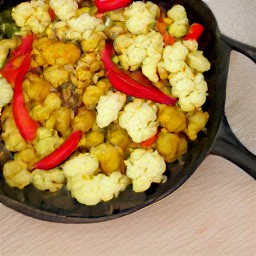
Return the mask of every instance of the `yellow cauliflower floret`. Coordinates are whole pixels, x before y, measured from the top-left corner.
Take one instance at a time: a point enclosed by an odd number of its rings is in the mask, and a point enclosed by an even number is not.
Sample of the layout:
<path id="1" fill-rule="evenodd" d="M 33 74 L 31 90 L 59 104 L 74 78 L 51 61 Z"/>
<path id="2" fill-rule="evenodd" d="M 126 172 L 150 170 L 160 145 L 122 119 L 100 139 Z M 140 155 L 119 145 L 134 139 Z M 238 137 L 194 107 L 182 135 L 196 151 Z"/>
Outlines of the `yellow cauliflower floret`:
<path id="1" fill-rule="evenodd" d="M 75 17 L 77 9 L 78 9 L 78 5 L 76 0 L 50 0 L 49 3 L 50 6 L 53 10 L 60 20 L 68 20 L 74 17 Z"/>
<path id="2" fill-rule="evenodd" d="M 156 20 L 157 16 L 158 16 L 160 11 L 158 6 L 157 5 L 150 2 L 142 3 L 144 2 L 139 1 L 137 2 L 133 2 L 129 7 L 125 8 L 124 15 L 126 19 L 126 23 L 125 24 L 128 30 L 133 34 L 143 34 L 148 33 L 152 25 Z"/>
<path id="3" fill-rule="evenodd" d="M 15 161 L 10 161 L 6 163 L 5 164 L 3 168 L 3 174 L 6 181 L 8 185 L 12 187 L 16 187 L 20 189 L 24 189 L 23 188 L 31 183 L 31 174 L 28 170 L 28 168 L 26 164 L 21 161 L 17 161 L 13 160 Z"/>
<path id="4" fill-rule="evenodd" d="M 168 28 L 168 32 L 174 37 L 180 38 L 184 36 L 187 32 L 189 27 L 189 24 L 185 8 L 183 6 L 179 5 L 174 5 L 167 13 L 168 18 L 169 18 L 174 22 L 170 24 Z"/>
<path id="5" fill-rule="evenodd" d="M 163 174 L 166 169 L 166 165 L 163 158 L 159 155 L 157 151 L 151 152 L 144 149 L 135 149 L 131 154 L 129 158 L 124 162 L 127 167 L 126 174 L 132 181 L 133 187 L 134 192 L 141 192 L 145 191 L 150 187 L 151 183 L 159 183 L 163 181 Z"/>
<path id="6" fill-rule="evenodd" d="M 84 105 L 89 109 L 94 109 L 96 106 L 101 96 L 105 94 L 104 89 L 100 87 L 92 85 L 91 85 L 87 87 L 86 88 L 84 94 L 82 98 Z"/>
<path id="7" fill-rule="evenodd" d="M 208 60 L 208 59 L 203 56 L 203 52 L 201 51 L 196 51 L 188 54 L 188 58 L 187 62 L 189 66 L 199 72 L 203 72 L 202 73 L 209 70 L 211 66 L 209 61 Z"/>
<path id="8" fill-rule="evenodd" d="M 62 170 L 58 169 L 59 168 L 55 168 L 50 170 L 45 171 L 45 170 L 36 169 L 31 173 L 32 179 L 32 184 L 38 189 L 42 191 L 56 192 L 61 189 L 65 182 L 65 177 Z"/>
<path id="9" fill-rule="evenodd" d="M 38 161 L 39 159 L 37 154 L 33 146 L 31 145 L 27 145 L 27 147 L 18 152 L 14 154 L 14 160 L 18 161 L 22 161 L 22 162 L 26 163 L 29 169 L 33 167 L 34 163 Z"/>
<path id="10" fill-rule="evenodd" d="M 115 92 L 109 91 L 107 94 L 100 97 L 98 104 L 96 108 L 97 111 L 96 122 L 99 128 L 103 128 L 107 126 L 112 122 L 116 120 L 117 120 L 119 112 L 122 108 L 126 100 L 126 95 L 119 92 Z"/>
<path id="11" fill-rule="evenodd" d="M 55 93 L 49 93 L 46 98 L 44 102 L 42 104 L 38 104 L 33 107 L 30 112 L 30 114 L 33 119 L 42 123 L 47 120 L 49 119 L 51 113 L 57 110 L 61 107 L 61 100 L 57 94 Z"/>
<path id="12" fill-rule="evenodd" d="M 16 126 L 12 113 L 12 107 L 8 106 L 4 108 L 4 109 L 1 116 L 2 132 L 1 137 L 5 144 L 5 146 L 8 150 L 12 152 L 16 152 L 25 149 L 27 145 L 25 140 L 23 138 L 19 132 L 18 128 Z"/>
<path id="13" fill-rule="evenodd" d="M 18 5 L 12 9 L 12 16 L 18 26 L 22 28 L 23 31 L 29 32 L 31 31 L 35 34 L 39 34 L 43 33 L 46 28 L 48 27 L 51 22 L 51 19 L 48 11 L 50 6 L 43 1 L 37 0 L 33 0 L 30 2 L 25 2 Z"/>
<path id="14" fill-rule="evenodd" d="M 51 44 L 46 48 L 43 48 L 42 53 L 41 53 L 44 58 L 49 65 L 58 65 L 63 66 L 69 64 L 75 64 L 80 57 L 81 51 L 78 47 L 71 43 L 56 42 Z"/>
<path id="15" fill-rule="evenodd" d="M 92 52 L 96 51 L 96 52 L 100 50 L 105 46 L 105 42 L 106 36 L 103 32 L 94 32 L 90 37 L 86 38 L 81 41 L 81 47 L 84 53 L 85 52 Z"/>
<path id="16" fill-rule="evenodd" d="M 170 132 L 178 133 L 182 131 L 186 128 L 186 117 L 182 110 L 179 107 L 175 106 L 167 106 L 163 108 L 158 112 L 158 117 L 159 125 L 165 128 Z"/>
<path id="17" fill-rule="evenodd" d="M 158 137 L 156 143 L 156 148 L 159 153 L 164 159 L 167 163 L 174 162 L 180 156 L 184 154 L 187 150 L 187 142 L 185 138 L 181 137 L 180 138 L 177 134 L 165 132 L 161 132 Z"/>
<path id="18" fill-rule="evenodd" d="M 90 132 L 89 132 L 84 136 L 83 137 L 79 144 L 79 146 L 85 147 L 86 149 L 90 150 L 91 148 L 103 143 L 104 143 L 104 135 L 102 131 L 100 130 L 95 130 Z"/>
<path id="19" fill-rule="evenodd" d="M 180 42 L 176 42 L 171 46 L 169 45 L 164 48 L 163 55 L 163 67 L 168 71 L 172 73 L 175 73 L 181 71 L 185 68 L 186 64 L 186 62 L 185 62 L 189 52 L 187 48 Z"/>
<path id="20" fill-rule="evenodd" d="M 114 123 L 109 126 L 108 125 L 107 134 L 107 138 L 110 143 L 115 146 L 117 146 L 124 150 L 126 150 L 132 142 L 132 141 L 126 130 L 121 128 L 118 124 Z"/>
<path id="21" fill-rule="evenodd" d="M 123 112 L 120 115 L 119 121 L 119 125 L 124 129 L 126 129 L 129 135 L 135 143 L 139 143 L 146 140 L 156 134 L 158 126 L 156 113 L 157 111 L 157 106 L 146 101 L 142 99 L 134 99 L 133 102 L 128 103 L 125 107 Z"/>
<path id="22" fill-rule="evenodd" d="M 23 93 L 26 100 L 26 102 L 33 101 L 38 103 L 42 103 L 50 92 L 51 88 L 51 84 L 37 75 L 30 72 L 26 75 L 26 78 L 23 83 Z"/>
<path id="23" fill-rule="evenodd" d="M 95 111 L 86 109 L 84 108 L 79 108 L 78 112 L 74 119 L 71 121 L 71 125 L 74 130 L 79 130 L 85 132 L 89 131 L 92 127 L 96 120 L 96 115 Z"/>
<path id="24" fill-rule="evenodd" d="M 11 86 L 7 81 L 5 78 L 1 78 L 0 76 L 0 108 L 6 105 L 12 100 L 13 94 L 13 90 Z"/>
<path id="25" fill-rule="evenodd" d="M 208 121 L 209 117 L 209 114 L 206 112 L 204 112 L 200 110 L 198 111 L 197 111 L 190 116 L 189 115 L 188 122 L 188 126 L 185 132 L 188 136 L 190 140 L 196 140 L 197 138 L 197 133 L 203 129 Z"/>
<path id="26" fill-rule="evenodd" d="M 50 154 L 51 153 L 58 147 L 63 143 L 64 139 L 59 137 L 56 131 L 54 130 L 50 130 L 46 128 L 42 127 L 39 127 L 37 130 L 37 134 L 35 139 L 33 140 L 33 144 L 36 151 L 41 157 L 42 158 Z"/>
<path id="27" fill-rule="evenodd" d="M 95 205 L 102 201 L 106 202 L 118 196 L 120 192 L 124 191 L 129 183 L 129 179 L 124 175 L 119 172 L 113 172 L 108 176 L 101 173 L 95 176 L 88 178 L 81 176 L 75 176 L 71 181 L 69 187 L 71 194 L 79 203 L 87 205 Z"/>
<path id="28" fill-rule="evenodd" d="M 120 152 L 117 148 L 110 144 L 103 143 L 93 148 L 91 148 L 90 153 L 92 156 L 96 156 L 99 161 L 100 165 L 100 169 L 106 174 L 109 174 L 116 171 L 121 171 L 124 169 L 123 160 L 122 154 Z"/>
<path id="29" fill-rule="evenodd" d="M 65 68 L 57 65 L 53 65 L 45 69 L 43 73 L 46 80 L 49 82 L 56 88 L 64 83 L 68 81 L 69 73 Z"/>
<path id="30" fill-rule="evenodd" d="M 0 42 L 0 68 L 2 68 L 8 56 L 10 50 L 11 50 L 15 49 L 18 43 L 18 40 L 15 38 L 11 39 L 2 39 Z"/>

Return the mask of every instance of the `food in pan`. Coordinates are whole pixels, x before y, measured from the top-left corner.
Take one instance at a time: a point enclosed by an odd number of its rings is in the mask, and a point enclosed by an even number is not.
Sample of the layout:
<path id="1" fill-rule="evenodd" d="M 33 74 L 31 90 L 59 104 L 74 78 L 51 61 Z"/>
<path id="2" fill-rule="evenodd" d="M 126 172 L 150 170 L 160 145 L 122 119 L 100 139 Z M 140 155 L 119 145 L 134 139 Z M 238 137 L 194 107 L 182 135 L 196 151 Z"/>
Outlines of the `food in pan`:
<path id="1" fill-rule="evenodd" d="M 12 159 L 3 166 L 3 174 L 8 185 L 20 189 L 33 184 L 37 189 L 50 193 L 56 192 L 64 186 L 79 203 L 87 205 L 94 205 L 102 201 L 108 201 L 117 196 L 130 185 L 136 193 L 148 190 L 152 183 L 162 183 L 166 181 L 166 165 L 180 160 L 187 151 L 189 142 L 196 140 L 199 132 L 204 131 L 210 115 L 201 108 L 206 101 L 208 88 L 203 73 L 210 69 L 210 64 L 199 47 L 199 41 L 204 29 L 203 24 L 189 22 L 185 8 L 180 5 L 174 5 L 170 10 L 165 10 L 151 2 L 133 1 L 119 1 L 33 0 L 29 2 L 24 2 L 12 9 L 11 15 L 17 27 L 10 32 L 3 35 L 0 41 L 0 60 L 1 70 L 0 87 L 1 123 L 1 139 L 12 155 Z"/>

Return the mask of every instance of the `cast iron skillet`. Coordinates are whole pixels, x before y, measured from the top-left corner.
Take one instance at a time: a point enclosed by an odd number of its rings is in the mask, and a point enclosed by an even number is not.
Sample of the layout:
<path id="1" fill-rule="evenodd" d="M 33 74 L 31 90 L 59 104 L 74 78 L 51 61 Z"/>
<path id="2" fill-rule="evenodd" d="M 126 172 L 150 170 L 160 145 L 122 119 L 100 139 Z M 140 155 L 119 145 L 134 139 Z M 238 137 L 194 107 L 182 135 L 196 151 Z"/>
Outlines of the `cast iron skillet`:
<path id="1" fill-rule="evenodd" d="M 134 193 L 130 187 L 123 192 L 119 197 L 106 203 L 100 203 L 95 206 L 85 206 L 80 204 L 70 196 L 69 192 L 64 188 L 58 192 L 53 194 L 40 192 L 32 186 L 28 186 L 23 190 L 12 188 L 7 185 L 2 176 L 0 178 L 0 199 L 3 204 L 17 211 L 29 216 L 43 220 L 65 223 L 91 223 L 109 220 L 129 214 L 152 204 L 170 194 L 186 181 L 192 174 L 207 155 L 213 154 L 222 156 L 236 164 L 247 172 L 251 176 L 256 179 L 256 156 L 247 150 L 236 138 L 230 128 L 224 113 L 225 96 L 230 54 L 231 50 L 237 50 L 250 58 L 256 63 L 256 49 L 252 47 L 242 44 L 220 34 L 214 15 L 204 2 L 200 0 L 171 0 L 167 1 L 155 1 L 155 2 L 168 9 L 174 4 L 178 3 L 182 5 L 186 8 L 190 22 L 199 22 L 204 25 L 205 31 L 199 43 L 200 49 L 204 51 L 205 56 L 210 60 L 212 67 L 205 75 L 209 88 L 209 95 L 207 102 L 204 106 L 204 110 L 209 111 L 210 119 L 207 125 L 207 134 L 200 134 L 199 139 L 189 145 L 189 149 L 182 162 L 168 165 L 166 174 L 168 178 L 167 182 L 161 185 L 153 184 L 149 190 L 143 193 Z M 1 8 L 14 5 L 21 1 L 3 1 L 0 5 Z M 7 159 L 1 159 L 0 163 L 3 163 Z"/>

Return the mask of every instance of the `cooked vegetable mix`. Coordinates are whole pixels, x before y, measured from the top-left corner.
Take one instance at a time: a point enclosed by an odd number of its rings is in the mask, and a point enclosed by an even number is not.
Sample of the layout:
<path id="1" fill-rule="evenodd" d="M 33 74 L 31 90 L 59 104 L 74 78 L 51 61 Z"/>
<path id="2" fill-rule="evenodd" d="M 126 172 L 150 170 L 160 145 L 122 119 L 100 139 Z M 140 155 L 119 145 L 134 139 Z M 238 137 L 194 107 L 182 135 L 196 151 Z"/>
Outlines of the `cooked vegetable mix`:
<path id="1" fill-rule="evenodd" d="M 166 165 L 180 160 L 189 148 L 189 143 L 197 139 L 199 132 L 204 131 L 210 115 L 201 108 L 206 101 L 208 88 L 203 73 L 209 70 L 211 65 L 200 49 L 198 41 L 204 30 L 203 24 L 196 23 L 190 24 L 184 7 L 176 4 L 169 10 L 164 10 L 150 1 L 110 1 L 106 0 L 92 1 L 70 0 L 33 0 L 29 2 L 24 2 L 12 9 L 10 18 L 6 14 L 1 22 L 2 31 L 9 24 L 14 29 L 3 34 L 0 40 L 0 74 L 1 139 L 14 157 L 3 166 L 3 174 L 9 186 L 21 189 L 31 184 L 38 189 L 49 193 L 56 192 L 66 185 L 72 196 L 81 204 L 94 205 L 102 201 L 106 202 L 117 196 L 130 185 L 136 193 L 148 190 L 152 183 L 162 183 L 167 180 Z"/>

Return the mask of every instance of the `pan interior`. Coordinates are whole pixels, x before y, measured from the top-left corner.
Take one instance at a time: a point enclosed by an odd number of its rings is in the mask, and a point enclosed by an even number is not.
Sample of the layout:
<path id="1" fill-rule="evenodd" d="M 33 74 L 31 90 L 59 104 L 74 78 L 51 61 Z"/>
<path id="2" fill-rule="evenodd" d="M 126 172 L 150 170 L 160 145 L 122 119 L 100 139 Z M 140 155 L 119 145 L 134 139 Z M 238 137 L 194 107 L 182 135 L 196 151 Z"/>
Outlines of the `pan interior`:
<path id="1" fill-rule="evenodd" d="M 202 107 L 210 114 L 210 119 L 207 125 L 207 134 L 199 134 L 198 140 L 189 144 L 189 150 L 183 157 L 181 162 L 177 162 L 169 165 L 165 174 L 168 178 L 166 183 L 159 185 L 154 183 L 145 193 L 135 193 L 130 186 L 116 198 L 106 203 L 100 203 L 95 206 L 89 206 L 82 205 L 72 198 L 65 187 L 56 193 L 44 193 L 31 186 L 29 186 L 22 190 L 9 187 L 4 180 L 1 171 L 0 176 L 0 198 L 3 203 L 16 210 L 37 218 L 59 222 L 93 222 L 111 219 L 124 215 L 146 206 L 168 195 L 186 181 L 207 155 L 217 132 L 224 107 L 226 83 L 229 60 L 229 48 L 221 41 L 219 32 L 216 21 L 212 13 L 206 5 L 200 0 L 177 0 L 169 1 L 152 1 L 169 10 L 173 4 L 182 4 L 187 11 L 188 17 L 191 23 L 198 22 L 204 25 L 205 30 L 199 42 L 199 48 L 209 60 L 212 66 L 209 72 L 204 73 L 209 89 L 209 95 L 206 104 Z M 4 1 L 9 4 L 17 4 L 17 1 Z"/>

